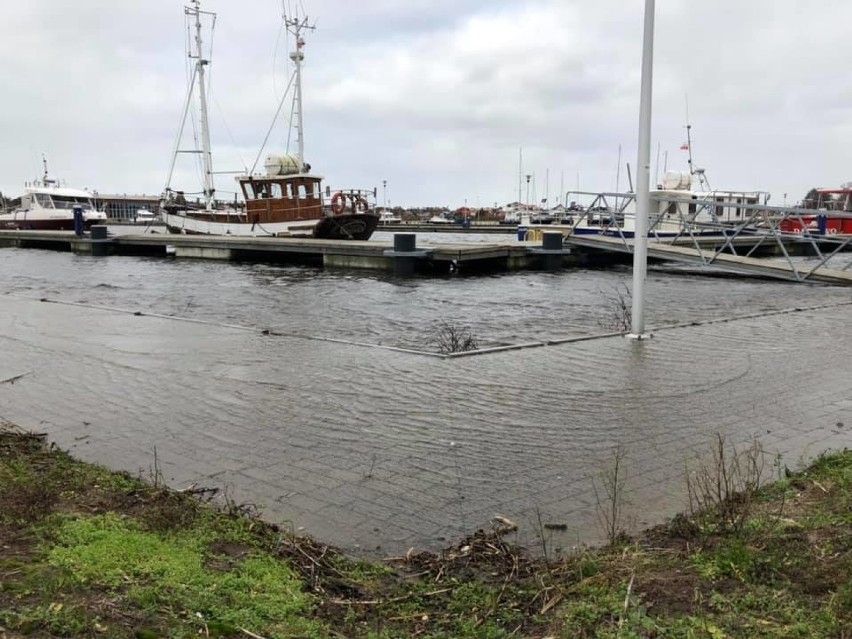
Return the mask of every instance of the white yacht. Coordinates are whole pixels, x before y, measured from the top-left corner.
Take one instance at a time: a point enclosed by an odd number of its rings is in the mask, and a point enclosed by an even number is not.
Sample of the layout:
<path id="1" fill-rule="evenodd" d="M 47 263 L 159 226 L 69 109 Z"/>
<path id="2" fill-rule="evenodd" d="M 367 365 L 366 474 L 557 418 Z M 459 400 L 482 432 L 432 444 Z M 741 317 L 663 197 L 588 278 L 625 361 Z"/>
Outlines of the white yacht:
<path id="1" fill-rule="evenodd" d="M 97 209 L 94 196 L 89 191 L 61 186 L 57 180 L 49 177 L 46 160 L 43 156 L 44 174 L 42 178 L 31 183 L 27 183 L 19 205 L 8 212 L 0 214 L 0 229 L 45 230 L 75 230 L 74 207 L 81 207 L 84 226 L 87 228 L 94 224 L 106 224 L 107 218 L 105 213 Z"/>

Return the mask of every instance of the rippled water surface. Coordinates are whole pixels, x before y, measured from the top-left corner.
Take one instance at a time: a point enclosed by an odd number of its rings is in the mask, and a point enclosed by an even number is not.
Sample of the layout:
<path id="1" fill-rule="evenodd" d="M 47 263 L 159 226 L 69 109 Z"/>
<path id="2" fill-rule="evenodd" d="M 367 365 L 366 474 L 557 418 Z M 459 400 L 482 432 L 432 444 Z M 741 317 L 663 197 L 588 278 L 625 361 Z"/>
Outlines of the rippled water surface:
<path id="1" fill-rule="evenodd" d="M 24 374 L 15 384 L 0 384 L 0 416 L 43 431 L 82 457 L 129 470 L 150 469 L 154 446 L 166 477 L 179 487 L 191 482 L 227 487 L 239 499 L 260 504 L 270 518 L 285 521 L 353 551 L 396 552 L 413 546 L 434 548 L 501 515 L 519 520 L 522 541 L 534 540 L 540 520 L 567 526 L 567 532 L 548 533 L 548 541 L 563 546 L 596 539 L 594 480 L 618 444 L 627 448 L 634 524 L 653 522 L 683 507 L 683 463 L 720 431 L 740 441 L 755 436 L 792 459 L 847 440 L 852 409 L 848 289 L 652 271 L 648 278 L 647 323 L 659 326 L 757 314 L 753 319 L 657 331 L 650 342 L 637 343 L 618 337 L 449 360 L 371 346 L 436 351 L 436 330 L 443 322 L 468 329 L 482 347 L 606 333 L 630 278 L 629 270 L 571 270 L 558 273 L 522 272 L 489 276 L 399 279 L 383 274 L 242 263 L 120 257 L 102 259 L 44 251 L 0 249 L 0 379 Z M 818 306 L 823 308 L 779 315 L 774 311 Z"/>

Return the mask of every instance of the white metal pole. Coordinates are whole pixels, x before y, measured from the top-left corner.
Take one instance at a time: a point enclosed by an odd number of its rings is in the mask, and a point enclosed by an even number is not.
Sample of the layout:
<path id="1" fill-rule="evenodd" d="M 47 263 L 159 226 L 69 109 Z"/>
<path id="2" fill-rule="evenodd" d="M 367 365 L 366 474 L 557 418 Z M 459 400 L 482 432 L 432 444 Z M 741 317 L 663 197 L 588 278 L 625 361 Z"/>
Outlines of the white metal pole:
<path id="1" fill-rule="evenodd" d="M 648 222 L 650 207 L 650 151 L 653 73 L 653 50 L 655 7 L 655 0 L 645 0 L 645 4 L 640 105 L 640 112 L 636 209 L 634 248 L 632 306 L 632 338 L 645 339 L 644 292 L 647 270 Z"/>
<path id="2" fill-rule="evenodd" d="M 522 146 L 519 149 L 519 161 L 518 184 L 518 203 L 521 203 L 522 199 L 522 175 L 523 169 Z"/>

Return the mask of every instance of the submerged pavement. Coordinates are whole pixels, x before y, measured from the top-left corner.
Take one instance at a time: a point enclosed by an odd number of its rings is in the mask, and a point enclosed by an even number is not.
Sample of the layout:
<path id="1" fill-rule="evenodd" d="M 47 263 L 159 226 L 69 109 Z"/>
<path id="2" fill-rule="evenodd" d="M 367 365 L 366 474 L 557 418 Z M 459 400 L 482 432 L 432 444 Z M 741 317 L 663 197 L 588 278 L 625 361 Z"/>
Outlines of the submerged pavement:
<path id="1" fill-rule="evenodd" d="M 635 527 L 657 523 L 686 507 L 685 464 L 708 452 L 717 432 L 739 444 L 757 438 L 767 451 L 767 479 L 785 466 L 793 468 L 827 449 L 852 445 L 852 347 L 846 306 L 660 331 L 641 344 L 620 337 L 449 360 L 359 346 L 274 335 L 233 327 L 127 314 L 83 306 L 57 305 L 5 294 L 0 299 L 0 380 L 23 374 L 14 384 L 0 384 L 0 417 L 43 433 L 79 458 L 146 475 L 159 471 L 177 489 L 193 484 L 226 488 L 233 500 L 257 504 L 268 518 L 355 552 L 390 556 L 412 547 L 436 549 L 502 515 L 520 524 L 519 541 L 537 546 L 540 531 L 549 546 L 566 548 L 602 538 L 596 515 L 595 482 L 619 445 L 626 453 L 627 520 Z"/>

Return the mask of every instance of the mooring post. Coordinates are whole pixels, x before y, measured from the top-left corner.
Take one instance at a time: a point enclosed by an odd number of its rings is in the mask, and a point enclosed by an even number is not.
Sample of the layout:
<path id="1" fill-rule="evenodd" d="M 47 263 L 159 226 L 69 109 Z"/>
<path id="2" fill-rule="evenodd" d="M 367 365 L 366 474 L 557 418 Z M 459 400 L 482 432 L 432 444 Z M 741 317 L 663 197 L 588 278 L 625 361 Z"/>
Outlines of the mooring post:
<path id="1" fill-rule="evenodd" d="M 107 236 L 107 225 L 93 225 L 91 228 L 91 251 L 93 256 L 107 256 L 110 242 Z"/>
<path id="2" fill-rule="evenodd" d="M 542 249 L 545 265 L 545 269 L 551 271 L 558 270 L 561 268 L 563 259 L 563 236 L 561 232 L 557 231 L 547 231 L 542 234 Z"/>
<path id="3" fill-rule="evenodd" d="M 541 246 L 534 247 L 527 249 L 528 253 L 541 257 L 536 260 L 536 264 L 545 269 L 551 271 L 559 270 L 563 264 L 564 257 L 571 254 L 571 249 L 563 247 L 564 239 L 563 234 L 559 231 L 547 231 L 542 233 L 542 242 Z"/>
<path id="4" fill-rule="evenodd" d="M 394 274 L 399 275 L 410 275 L 414 273 L 417 253 L 416 248 L 416 234 L 412 233 L 398 233 L 394 235 L 393 261 L 394 267 Z"/>

